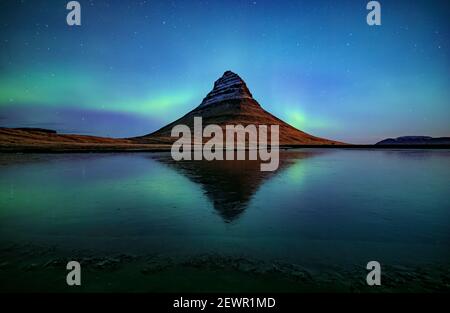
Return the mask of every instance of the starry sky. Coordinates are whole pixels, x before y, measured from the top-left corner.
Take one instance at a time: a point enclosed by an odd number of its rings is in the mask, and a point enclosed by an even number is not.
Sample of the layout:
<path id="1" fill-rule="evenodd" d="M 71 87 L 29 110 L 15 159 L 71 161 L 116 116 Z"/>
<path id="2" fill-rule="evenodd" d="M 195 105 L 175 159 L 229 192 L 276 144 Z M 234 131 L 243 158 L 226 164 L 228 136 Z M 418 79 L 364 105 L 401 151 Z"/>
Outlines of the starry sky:
<path id="1" fill-rule="evenodd" d="M 68 26 L 66 22 L 66 0 L 0 0 L 0 127 L 40 127 L 54 129 L 60 132 L 119 137 L 142 135 L 154 131 L 196 107 L 212 88 L 214 82 L 227 70 L 235 71 L 245 80 L 254 97 L 265 109 L 291 124 L 314 135 L 352 143 L 374 143 L 384 138 L 408 135 L 450 136 L 450 80 L 449 37 L 450 5 L 447 1 L 397 0 L 381 1 L 382 26 L 367 26 L 367 0 L 344 1 L 222 0 L 199 1 L 195 0 L 160 1 L 81 0 L 81 26 Z"/>

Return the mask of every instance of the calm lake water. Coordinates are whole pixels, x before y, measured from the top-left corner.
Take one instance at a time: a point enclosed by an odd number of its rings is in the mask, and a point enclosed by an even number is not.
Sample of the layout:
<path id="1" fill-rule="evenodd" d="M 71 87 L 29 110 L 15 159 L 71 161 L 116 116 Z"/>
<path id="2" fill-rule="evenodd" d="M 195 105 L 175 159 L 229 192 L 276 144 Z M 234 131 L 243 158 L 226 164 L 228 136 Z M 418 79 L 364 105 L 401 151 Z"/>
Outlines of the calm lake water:
<path id="1" fill-rule="evenodd" d="M 356 266 L 364 267 L 371 260 L 379 261 L 382 265 L 423 266 L 438 264 L 446 266 L 450 265 L 450 150 L 373 150 L 304 149 L 282 151 L 279 171 L 272 173 L 260 173 L 258 161 L 173 162 L 169 153 L 155 153 L 28 155 L 0 154 L 0 247 L 21 246 L 51 247 L 68 251 L 96 251 L 108 254 L 117 253 L 166 256 L 174 259 L 206 254 L 299 264 L 309 268 L 326 268 Z M 1 258 L 8 263 L 11 254 Z"/>

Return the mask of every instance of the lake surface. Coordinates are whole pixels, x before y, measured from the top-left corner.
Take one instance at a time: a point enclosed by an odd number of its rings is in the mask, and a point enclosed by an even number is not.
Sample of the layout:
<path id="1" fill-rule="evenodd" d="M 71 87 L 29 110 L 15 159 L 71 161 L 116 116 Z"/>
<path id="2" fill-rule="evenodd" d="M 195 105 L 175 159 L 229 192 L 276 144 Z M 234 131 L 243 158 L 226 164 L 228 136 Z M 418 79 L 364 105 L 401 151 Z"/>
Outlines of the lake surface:
<path id="1" fill-rule="evenodd" d="M 380 262 L 382 268 L 409 268 L 421 272 L 431 269 L 446 279 L 437 283 L 438 288 L 448 288 L 447 274 L 450 263 L 450 150 L 394 150 L 299 149 L 281 152 L 279 170 L 273 173 L 259 172 L 259 161 L 174 162 L 169 153 L 68 154 L 0 154 L 0 264 L 0 278 L 3 283 L 2 290 L 9 290 L 6 280 L 22 271 L 48 271 L 46 263 L 62 256 L 66 259 L 81 258 L 95 270 L 103 270 L 97 263 L 104 262 L 110 279 L 121 267 L 108 268 L 108 264 L 124 260 L 101 259 L 113 255 L 135 256 L 136 261 L 123 266 L 138 269 L 149 277 L 152 273 L 172 275 L 168 266 L 179 263 L 199 269 L 208 268 L 216 272 L 222 268 L 241 269 L 244 274 L 266 273 L 256 269 L 269 266 L 267 273 L 287 275 L 304 271 L 309 276 L 336 269 L 362 272 L 361 281 L 365 282 L 366 264 L 373 260 Z M 34 279 L 29 275 L 23 274 L 23 281 Z M 277 263 L 281 270 L 272 270 Z M 394 278 L 390 287 L 396 288 Z M 21 290 L 17 284 L 10 288 Z M 293 284 L 297 280 L 291 280 L 285 284 Z M 149 261 L 153 257 L 160 261 Z"/>

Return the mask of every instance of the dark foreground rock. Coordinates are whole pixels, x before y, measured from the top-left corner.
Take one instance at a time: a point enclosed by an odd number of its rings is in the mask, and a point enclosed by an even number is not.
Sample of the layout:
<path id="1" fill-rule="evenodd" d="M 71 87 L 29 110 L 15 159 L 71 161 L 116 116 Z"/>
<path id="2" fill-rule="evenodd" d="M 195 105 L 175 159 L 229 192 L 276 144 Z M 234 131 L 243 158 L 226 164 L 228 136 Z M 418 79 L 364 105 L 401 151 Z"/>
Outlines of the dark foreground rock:
<path id="1" fill-rule="evenodd" d="M 366 284 L 367 269 L 359 265 L 319 267 L 313 267 L 280 260 L 263 260 L 245 256 L 213 254 L 204 254 L 188 256 L 105 254 L 88 251 L 63 251 L 50 247 L 27 245 L 14 245 L 0 248 L 0 292 L 207 292 L 344 292 L 348 293 L 373 292 L 379 293 L 406 292 L 426 292 L 430 293 L 450 291 L 450 270 L 446 264 L 384 265 L 381 286 L 371 287 Z M 72 260 L 80 261 L 82 271 L 82 286 L 74 290 L 66 285 L 66 263 Z"/>

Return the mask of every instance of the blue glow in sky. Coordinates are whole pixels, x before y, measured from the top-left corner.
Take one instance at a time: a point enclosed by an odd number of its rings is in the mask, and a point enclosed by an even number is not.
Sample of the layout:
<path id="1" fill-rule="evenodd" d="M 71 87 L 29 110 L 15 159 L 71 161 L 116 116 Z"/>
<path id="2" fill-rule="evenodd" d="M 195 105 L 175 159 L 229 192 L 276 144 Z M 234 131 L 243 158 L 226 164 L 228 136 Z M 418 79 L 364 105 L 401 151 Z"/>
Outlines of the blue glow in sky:
<path id="1" fill-rule="evenodd" d="M 240 1 L 234 0 L 186 1 L 80 1 L 82 9 L 82 25 L 69 27 L 66 23 L 66 1 L 13 0 L 0 2 L 0 125 L 11 127 L 45 127 L 60 131 L 106 136 L 123 137 L 147 134 L 174 120 L 198 105 L 224 71 L 231 70 L 239 74 L 247 83 L 256 100 L 267 110 L 295 126 L 314 135 L 352 143 L 373 143 L 385 138 L 406 135 L 450 136 L 449 25 L 450 6 L 447 1 L 382 1 L 382 25 L 369 27 L 366 23 L 366 1 Z"/>

